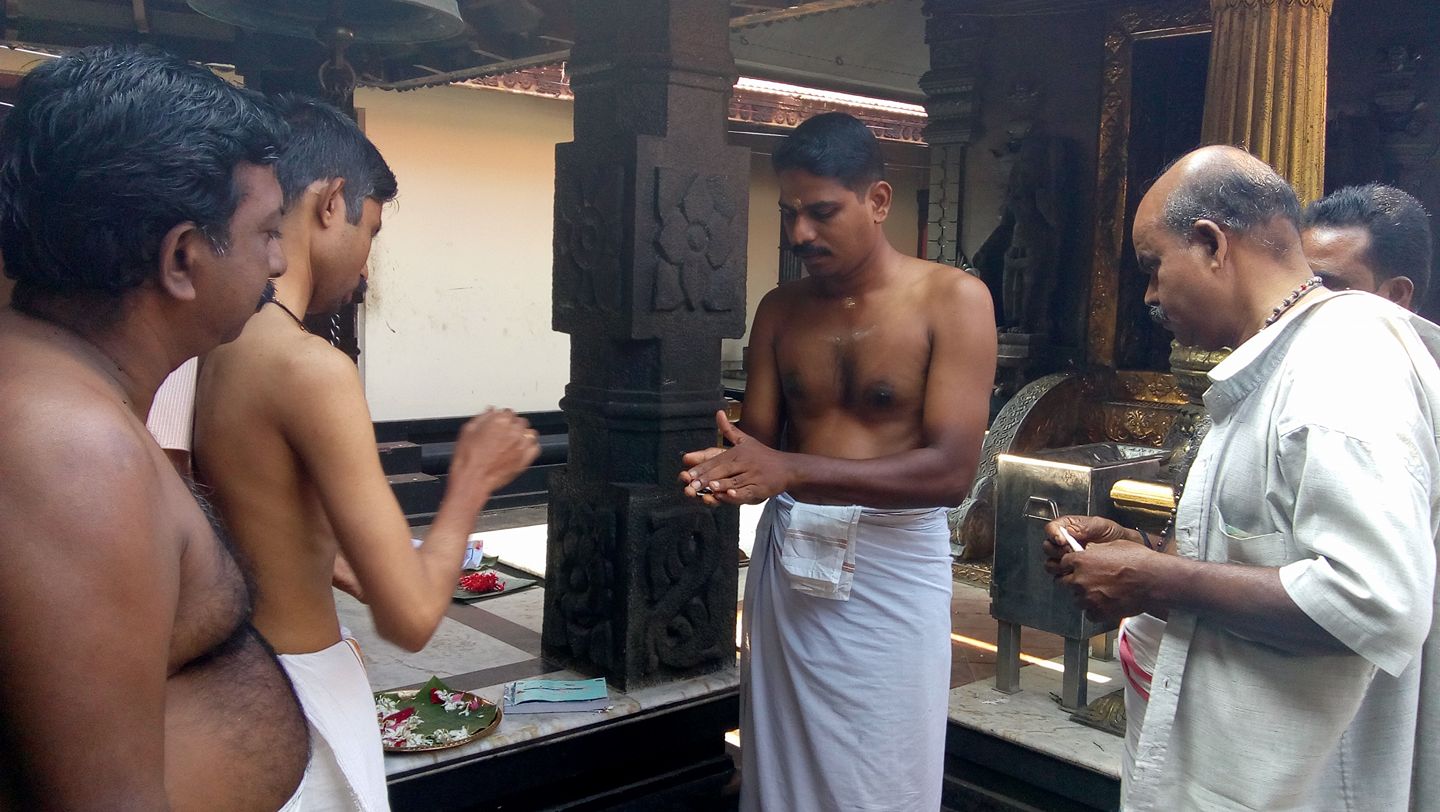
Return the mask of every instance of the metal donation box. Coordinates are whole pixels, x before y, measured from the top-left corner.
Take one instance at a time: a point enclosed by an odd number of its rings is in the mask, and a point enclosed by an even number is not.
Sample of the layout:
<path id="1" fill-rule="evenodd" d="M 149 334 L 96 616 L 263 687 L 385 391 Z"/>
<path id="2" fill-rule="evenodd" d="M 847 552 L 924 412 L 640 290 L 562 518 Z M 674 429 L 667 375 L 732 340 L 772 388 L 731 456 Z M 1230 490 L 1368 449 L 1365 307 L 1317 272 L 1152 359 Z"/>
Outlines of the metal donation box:
<path id="1" fill-rule="evenodd" d="M 1085 706 L 1090 638 L 1112 631 L 1115 625 L 1092 622 L 1075 604 L 1073 592 L 1056 582 L 1043 568 L 1043 525 L 1063 515 L 1098 515 L 1122 521 L 1109 496 L 1114 483 L 1122 479 L 1159 480 L 1167 450 L 1106 442 L 1042 451 L 1029 456 L 1002 454 L 998 456 L 995 543 L 991 591 L 991 614 L 999 623 L 996 688 L 1009 694 L 1019 690 L 1020 627 L 1030 627 L 1065 637 L 1062 706 L 1072 710 Z"/>

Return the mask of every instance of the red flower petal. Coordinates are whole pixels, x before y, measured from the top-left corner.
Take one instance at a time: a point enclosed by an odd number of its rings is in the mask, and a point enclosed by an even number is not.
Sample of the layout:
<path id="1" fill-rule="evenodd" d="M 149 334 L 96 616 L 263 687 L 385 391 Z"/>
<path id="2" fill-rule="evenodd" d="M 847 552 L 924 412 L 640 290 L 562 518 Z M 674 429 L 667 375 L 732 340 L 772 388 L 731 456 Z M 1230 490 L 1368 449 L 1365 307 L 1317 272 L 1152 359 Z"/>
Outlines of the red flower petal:
<path id="1" fill-rule="evenodd" d="M 467 591 L 479 593 L 503 591 L 504 585 L 497 574 L 492 571 L 482 571 L 466 575 L 459 580 L 459 586 Z"/>
<path id="2" fill-rule="evenodd" d="M 382 721 L 382 725 L 395 725 L 403 722 L 416 712 L 415 707 L 407 707 L 385 717 Z"/>

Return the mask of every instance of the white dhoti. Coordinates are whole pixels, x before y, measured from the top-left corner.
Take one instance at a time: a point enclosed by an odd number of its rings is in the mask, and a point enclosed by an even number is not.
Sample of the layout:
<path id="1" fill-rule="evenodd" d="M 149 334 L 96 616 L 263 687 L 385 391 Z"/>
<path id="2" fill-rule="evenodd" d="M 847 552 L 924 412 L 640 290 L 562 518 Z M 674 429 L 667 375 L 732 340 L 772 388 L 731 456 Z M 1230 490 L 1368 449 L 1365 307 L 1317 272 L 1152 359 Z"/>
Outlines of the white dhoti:
<path id="1" fill-rule="evenodd" d="M 345 640 L 320 651 L 301 655 L 277 655 L 292 683 L 310 727 L 311 758 L 296 799 L 298 810 L 358 810 L 362 812 L 386 812 L 389 807 L 382 747 L 371 688 L 357 650 Z"/>
<path id="2" fill-rule="evenodd" d="M 770 500 L 759 523 L 744 595 L 741 706 L 742 766 L 742 811 L 860 810 L 934 812 L 940 805 L 950 673 L 950 604 L 952 583 L 949 535 L 944 509 L 886 510 L 808 506 L 782 494 Z"/>

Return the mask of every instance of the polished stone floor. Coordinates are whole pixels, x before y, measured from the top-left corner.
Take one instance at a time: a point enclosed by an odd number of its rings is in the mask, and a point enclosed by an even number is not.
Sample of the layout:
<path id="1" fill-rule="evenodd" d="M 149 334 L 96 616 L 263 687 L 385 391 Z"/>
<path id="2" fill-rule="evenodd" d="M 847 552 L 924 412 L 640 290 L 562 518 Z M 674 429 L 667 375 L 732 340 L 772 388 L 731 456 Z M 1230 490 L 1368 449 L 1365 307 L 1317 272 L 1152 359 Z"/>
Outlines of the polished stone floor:
<path id="1" fill-rule="evenodd" d="M 454 611 L 429 646 L 417 656 L 402 651 L 375 639 L 367 612 L 353 600 L 337 593 L 342 620 L 365 643 L 372 670 L 372 682 L 384 689 L 423 681 L 431 673 L 470 673 L 482 662 L 488 670 L 507 667 L 538 657 L 538 639 L 527 653 L 528 637 L 500 627 L 490 616 L 539 632 L 542 600 L 539 588 L 474 604 L 478 612 Z M 952 688 L 993 677 L 996 657 L 990 647 L 996 638 L 996 624 L 989 614 L 989 595 L 984 588 L 957 581 L 952 602 L 952 632 L 959 638 L 953 641 Z M 488 554 L 499 554 L 503 565 L 518 572 L 544 578 L 546 509 L 541 506 L 495 511 L 485 514 L 476 528 Z M 1061 639 L 1029 628 L 1022 635 L 1022 650 L 1038 658 L 1049 659 L 1060 655 Z M 757 506 L 742 509 L 740 546 L 748 555 L 753 545 L 753 533 L 761 509 Z M 416 528 L 417 535 L 423 534 L 424 527 Z"/>
<path id="2" fill-rule="evenodd" d="M 365 607 L 343 593 L 335 593 L 341 619 L 360 642 L 368 664 L 371 683 L 376 691 L 417 686 L 437 674 L 453 687 L 497 698 L 505 682 L 526 678 L 576 676 L 544 662 L 539 649 L 544 587 L 539 586 L 469 605 L 453 604 L 427 648 L 414 654 L 379 640 Z M 1022 694 L 1006 696 L 989 687 L 995 671 L 996 622 L 989 615 L 989 593 L 984 587 L 956 581 L 952 601 L 952 719 L 1025 744 L 1032 737 L 1042 746 L 1062 728 L 1084 746 L 1083 766 L 1107 774 L 1117 773 L 1120 739 L 1071 724 L 1048 695 L 1059 690 L 1059 665 L 1049 661 L 1061 654 L 1061 638 L 1029 629 L 1023 632 L 1022 645 L 1027 664 L 1022 668 Z M 485 541 L 486 552 L 499 555 L 503 568 L 544 578 L 545 512 L 544 507 L 494 511 L 483 516 L 476 534 Z M 734 671 L 690 684 L 631 698 L 612 689 L 616 713 L 632 712 L 704 690 L 734 685 Z M 506 720 L 484 749 L 585 725 L 601 715 L 563 714 L 539 727 Z M 1091 663 L 1091 698 L 1108 693 L 1121 685 L 1113 663 Z M 747 508 L 742 514 L 742 548 L 749 552 L 759 508 Z M 387 767 L 392 774 L 416 767 L 416 756 L 387 756 Z M 1080 745 L 1070 741 L 1064 747 L 1079 751 Z"/>

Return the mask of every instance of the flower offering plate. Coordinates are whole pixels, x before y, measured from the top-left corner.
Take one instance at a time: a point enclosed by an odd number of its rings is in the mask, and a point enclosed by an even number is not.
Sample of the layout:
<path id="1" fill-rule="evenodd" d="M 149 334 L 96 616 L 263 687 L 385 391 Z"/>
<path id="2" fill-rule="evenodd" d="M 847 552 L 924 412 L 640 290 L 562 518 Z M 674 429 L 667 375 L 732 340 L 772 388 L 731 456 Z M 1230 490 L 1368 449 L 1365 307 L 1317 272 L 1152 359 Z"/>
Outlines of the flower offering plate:
<path id="1" fill-rule="evenodd" d="M 378 692 L 374 695 L 376 715 L 381 728 L 382 744 L 386 752 L 418 752 L 456 747 L 489 735 L 499 726 L 502 711 L 493 703 L 470 692 L 452 691 L 434 676 L 423 689 Z"/>

